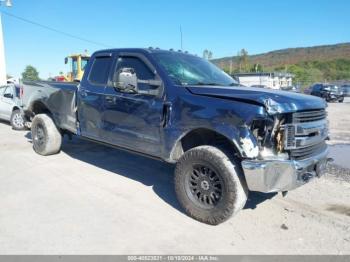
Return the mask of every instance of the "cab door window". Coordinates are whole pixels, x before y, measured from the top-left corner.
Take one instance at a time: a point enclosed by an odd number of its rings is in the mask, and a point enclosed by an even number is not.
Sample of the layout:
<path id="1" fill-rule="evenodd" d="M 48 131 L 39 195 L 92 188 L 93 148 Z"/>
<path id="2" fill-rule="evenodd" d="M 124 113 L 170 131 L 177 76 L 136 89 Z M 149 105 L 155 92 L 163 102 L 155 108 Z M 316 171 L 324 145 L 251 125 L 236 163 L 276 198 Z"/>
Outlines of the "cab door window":
<path id="1" fill-rule="evenodd" d="M 140 59 L 136 57 L 131 57 L 127 56 L 129 57 L 119 57 L 117 61 L 117 64 L 114 76 L 114 79 L 118 78 L 117 77 L 118 72 L 123 68 L 133 68 L 136 73 L 138 79 L 141 80 L 153 80 L 155 79 L 155 75 L 147 65 Z M 143 83 L 139 83 L 137 87 L 141 90 L 146 90 L 152 88 L 150 85 Z"/>

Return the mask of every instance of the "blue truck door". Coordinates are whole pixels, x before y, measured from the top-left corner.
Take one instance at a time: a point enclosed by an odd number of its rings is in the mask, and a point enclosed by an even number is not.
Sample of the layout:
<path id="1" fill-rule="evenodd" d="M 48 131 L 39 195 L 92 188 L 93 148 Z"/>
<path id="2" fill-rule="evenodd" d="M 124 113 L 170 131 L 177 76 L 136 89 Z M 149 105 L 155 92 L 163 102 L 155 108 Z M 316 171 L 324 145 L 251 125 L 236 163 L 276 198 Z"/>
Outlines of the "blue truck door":
<path id="1" fill-rule="evenodd" d="M 89 75 L 84 80 L 79 87 L 78 92 L 78 116 L 80 128 L 81 135 L 87 137 L 94 139 L 100 140 L 101 134 L 101 121 L 102 111 L 104 99 L 104 91 L 106 87 L 111 69 L 112 65 L 112 54 L 98 54 L 92 58 L 91 67 L 89 71 Z"/>
<path id="2" fill-rule="evenodd" d="M 137 93 L 131 93 L 123 92 L 112 86 L 107 86 L 105 90 L 104 105 L 104 110 L 102 118 L 102 137 L 109 143 L 155 156 L 159 156 L 161 146 L 160 131 L 163 109 L 163 101 L 162 97 L 154 95 L 148 95 Z M 113 81 L 115 81 L 116 73 L 123 68 L 133 68 L 139 80 L 154 80 L 156 76 L 149 63 L 145 63 L 145 58 L 141 59 L 140 54 L 129 54 L 126 56 L 119 56 L 115 64 L 115 68 L 113 71 Z M 138 84 L 139 89 L 143 90 L 154 88 L 147 84 Z"/>

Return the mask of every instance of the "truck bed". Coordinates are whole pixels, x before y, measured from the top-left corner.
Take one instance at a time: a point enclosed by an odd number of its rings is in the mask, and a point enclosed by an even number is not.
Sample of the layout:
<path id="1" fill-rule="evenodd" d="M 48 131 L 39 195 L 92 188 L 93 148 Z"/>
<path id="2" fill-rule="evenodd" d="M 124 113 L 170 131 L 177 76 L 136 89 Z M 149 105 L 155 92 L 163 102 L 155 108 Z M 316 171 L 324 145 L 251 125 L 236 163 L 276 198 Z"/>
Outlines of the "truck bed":
<path id="1" fill-rule="evenodd" d="M 76 134 L 77 132 L 76 97 L 76 92 L 79 83 L 73 82 L 66 83 L 62 82 L 34 81 L 36 82 L 23 82 L 23 88 L 22 103 L 23 109 L 26 115 L 32 115 L 34 108 L 43 105 L 49 109 L 56 123 L 61 128 Z"/>

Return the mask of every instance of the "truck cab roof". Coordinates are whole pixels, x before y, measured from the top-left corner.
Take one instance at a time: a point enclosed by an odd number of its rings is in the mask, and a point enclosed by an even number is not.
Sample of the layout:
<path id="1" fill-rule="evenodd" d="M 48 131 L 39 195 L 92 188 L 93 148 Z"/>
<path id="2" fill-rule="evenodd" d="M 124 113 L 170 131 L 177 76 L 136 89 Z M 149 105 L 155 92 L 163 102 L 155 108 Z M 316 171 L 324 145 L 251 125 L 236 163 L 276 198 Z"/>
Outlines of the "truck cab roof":
<path id="1" fill-rule="evenodd" d="M 178 53 L 193 56 L 197 56 L 192 54 L 191 54 L 186 51 L 170 49 L 171 50 L 166 50 L 158 48 L 154 48 L 151 47 L 147 48 L 120 48 L 106 49 L 100 50 L 95 52 L 94 55 L 102 53 L 118 53 L 122 52 L 129 53 L 141 53 L 145 54 L 145 53 L 149 54 L 156 53 Z"/>

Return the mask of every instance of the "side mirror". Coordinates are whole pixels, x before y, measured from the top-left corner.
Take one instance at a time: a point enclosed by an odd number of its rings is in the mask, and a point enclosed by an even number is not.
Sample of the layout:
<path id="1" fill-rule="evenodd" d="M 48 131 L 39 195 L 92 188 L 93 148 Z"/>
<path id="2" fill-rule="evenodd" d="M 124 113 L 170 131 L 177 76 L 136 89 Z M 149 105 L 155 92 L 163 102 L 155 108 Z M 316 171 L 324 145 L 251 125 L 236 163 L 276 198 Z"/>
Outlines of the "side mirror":
<path id="1" fill-rule="evenodd" d="M 138 91 L 138 81 L 135 70 L 132 68 L 122 68 L 117 74 L 117 78 L 115 84 L 114 82 L 114 86 L 120 90 L 120 91 L 130 93 L 137 93 Z"/>
<path id="2" fill-rule="evenodd" d="M 4 94 L 4 97 L 8 98 L 13 99 L 13 95 L 9 93 L 5 93 L 7 94 Z"/>
<path id="3" fill-rule="evenodd" d="M 64 62 L 66 64 L 68 64 L 68 57 L 65 57 Z"/>

